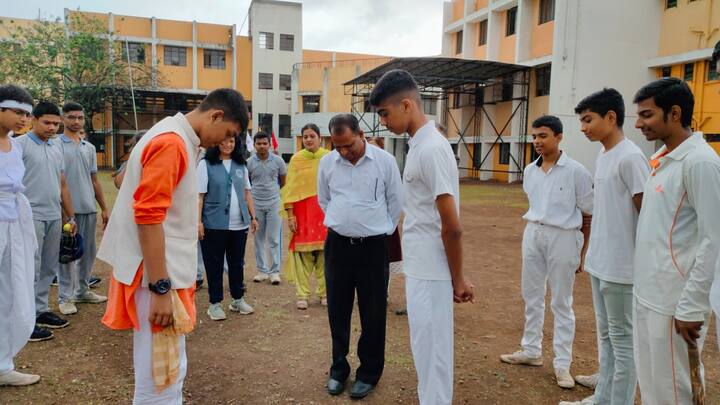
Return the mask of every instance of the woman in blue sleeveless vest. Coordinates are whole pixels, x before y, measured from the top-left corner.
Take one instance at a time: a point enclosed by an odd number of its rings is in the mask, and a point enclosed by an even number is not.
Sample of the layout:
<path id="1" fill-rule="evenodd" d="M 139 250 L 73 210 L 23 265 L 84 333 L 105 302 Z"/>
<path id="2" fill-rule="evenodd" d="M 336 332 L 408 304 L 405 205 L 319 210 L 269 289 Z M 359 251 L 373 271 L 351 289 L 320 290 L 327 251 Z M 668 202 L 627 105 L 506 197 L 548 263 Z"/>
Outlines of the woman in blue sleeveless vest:
<path id="1" fill-rule="evenodd" d="M 200 161 L 197 169 L 200 217 L 199 236 L 208 285 L 210 306 L 207 312 L 212 320 L 222 320 L 227 317 L 221 305 L 223 298 L 223 276 L 224 258 L 227 257 L 229 285 L 232 299 L 228 309 L 243 314 L 251 314 L 255 310 L 244 301 L 245 286 L 243 279 L 244 257 L 248 231 L 253 232 L 257 229 L 248 173 L 240 142 L 233 138 L 228 138 L 217 147 L 209 148 L 204 159 Z"/>

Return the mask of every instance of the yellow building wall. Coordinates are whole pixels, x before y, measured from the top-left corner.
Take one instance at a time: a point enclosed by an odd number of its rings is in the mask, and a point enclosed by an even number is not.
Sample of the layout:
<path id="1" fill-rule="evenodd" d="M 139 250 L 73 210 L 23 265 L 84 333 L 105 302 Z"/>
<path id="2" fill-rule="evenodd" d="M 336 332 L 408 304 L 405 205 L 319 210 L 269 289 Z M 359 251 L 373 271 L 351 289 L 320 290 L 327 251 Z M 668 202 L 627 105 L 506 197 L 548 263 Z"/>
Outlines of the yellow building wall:
<path id="1" fill-rule="evenodd" d="M 531 59 L 539 58 L 545 56 L 552 55 L 554 21 L 550 21 L 540 25 L 538 25 L 540 8 L 540 0 L 535 0 L 532 9 L 531 24 L 533 24 L 531 44 L 530 55 Z"/>
<path id="2" fill-rule="evenodd" d="M 196 25 L 197 41 L 201 43 L 207 43 L 225 45 L 230 45 L 232 38 L 232 27 L 233 26 L 203 23 L 197 23 Z"/>
<path id="3" fill-rule="evenodd" d="M 200 48 L 198 50 L 198 89 L 211 90 L 223 87 L 232 87 L 232 52 L 226 50 L 226 62 L 225 69 L 212 69 L 204 67 L 204 49 Z"/>
<path id="4" fill-rule="evenodd" d="M 488 6 L 488 0 L 475 0 L 474 3 L 474 10 L 479 10 Z"/>
<path id="5" fill-rule="evenodd" d="M 696 0 L 691 2 L 679 0 L 676 7 L 664 10 L 661 21 L 659 56 L 667 56 L 710 47 L 720 40 L 720 0 Z"/>
<path id="6" fill-rule="evenodd" d="M 455 21 L 461 19 L 464 15 L 465 0 L 453 0 L 453 21 Z"/>
<path id="7" fill-rule="evenodd" d="M 192 48 L 186 48 L 186 66 L 174 66 L 165 64 L 164 53 L 164 45 L 157 45 L 158 69 L 158 73 L 162 80 L 160 87 L 183 89 L 188 89 L 192 88 L 193 74 L 193 57 Z"/>
<path id="8" fill-rule="evenodd" d="M 343 83 L 350 80 L 356 76 L 356 66 L 351 65 L 333 68 L 328 71 L 328 89 L 327 99 L 328 112 L 351 112 L 351 95 L 345 95 Z"/>
<path id="9" fill-rule="evenodd" d="M 500 46 L 498 58 L 498 61 L 508 63 L 515 63 L 516 37 L 516 35 L 506 36 L 505 35 L 506 16 L 507 12 L 503 13 L 503 26 L 501 32 Z"/>
<path id="10" fill-rule="evenodd" d="M 500 143 L 496 143 L 493 147 L 492 152 L 494 157 L 493 164 L 493 170 L 498 171 L 502 171 L 502 170 L 506 171 L 510 169 L 510 164 L 499 164 L 500 152 Z M 492 178 L 497 181 L 506 182 L 508 181 L 508 174 L 500 172 L 494 172 Z"/>
<path id="11" fill-rule="evenodd" d="M 73 11 L 69 11 L 68 16 L 68 22 L 72 24 L 74 17 L 80 17 L 82 22 L 82 19 L 92 19 L 100 22 L 101 26 L 107 29 L 108 27 L 108 14 L 88 12 Z M 72 25 L 70 25 L 70 29 L 72 29 Z"/>
<path id="12" fill-rule="evenodd" d="M 303 63 L 326 62 L 332 60 L 332 52 L 315 50 L 303 49 Z"/>
<path id="13" fill-rule="evenodd" d="M 114 28 L 114 32 L 116 35 L 148 38 L 152 38 L 152 24 L 150 18 L 113 15 Z"/>
<path id="14" fill-rule="evenodd" d="M 31 28 L 36 21 L 34 20 L 14 18 L 4 17 L 0 17 L 0 38 L 9 38 L 16 30 L 21 29 Z"/>
<path id="15" fill-rule="evenodd" d="M 549 109 L 549 96 L 541 96 L 539 97 L 535 96 L 536 92 L 536 76 L 534 71 L 531 71 L 530 78 L 530 95 L 528 103 L 528 119 L 527 134 L 530 135 L 533 120 L 548 113 Z"/>
<path id="16" fill-rule="evenodd" d="M 236 37 L 237 57 L 237 90 L 249 101 L 252 97 L 252 43 L 250 37 L 241 36 Z"/>
<path id="17" fill-rule="evenodd" d="M 157 36 L 159 39 L 163 39 L 181 41 L 185 41 L 192 42 L 192 22 L 169 20 L 161 20 L 159 19 L 155 21 L 157 25 L 156 30 Z"/>
<path id="18" fill-rule="evenodd" d="M 512 114 L 512 104 L 511 100 L 506 102 L 499 102 L 496 106 L 494 117 L 494 124 L 497 130 L 501 130 L 509 120 Z M 508 124 L 504 131 L 500 134 L 504 136 L 509 136 L 511 133 L 511 125 Z M 492 133 L 494 137 L 494 130 Z"/>
<path id="19" fill-rule="evenodd" d="M 474 54 L 475 59 L 483 60 L 486 59 L 487 55 L 487 45 L 484 45 L 480 46 L 476 46 Z"/>

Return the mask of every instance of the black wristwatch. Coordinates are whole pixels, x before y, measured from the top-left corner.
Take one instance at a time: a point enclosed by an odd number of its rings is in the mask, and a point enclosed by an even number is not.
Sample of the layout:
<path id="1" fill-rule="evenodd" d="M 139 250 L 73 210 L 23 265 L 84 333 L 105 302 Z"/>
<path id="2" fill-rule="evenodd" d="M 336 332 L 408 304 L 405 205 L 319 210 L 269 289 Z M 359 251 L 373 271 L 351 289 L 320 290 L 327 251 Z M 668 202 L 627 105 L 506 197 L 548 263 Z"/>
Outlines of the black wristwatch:
<path id="1" fill-rule="evenodd" d="M 150 291 L 156 294 L 163 295 L 167 293 L 171 290 L 171 281 L 168 279 L 161 279 L 156 282 L 147 284 Z"/>

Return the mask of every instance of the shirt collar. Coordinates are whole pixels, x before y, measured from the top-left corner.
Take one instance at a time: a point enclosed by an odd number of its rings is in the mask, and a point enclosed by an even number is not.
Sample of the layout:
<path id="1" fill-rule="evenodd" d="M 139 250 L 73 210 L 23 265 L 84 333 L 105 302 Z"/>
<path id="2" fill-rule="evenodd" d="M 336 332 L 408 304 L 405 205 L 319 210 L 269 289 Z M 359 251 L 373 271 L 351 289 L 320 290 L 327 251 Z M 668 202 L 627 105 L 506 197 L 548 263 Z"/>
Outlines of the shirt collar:
<path id="1" fill-rule="evenodd" d="M 37 145 L 42 145 L 44 142 L 32 132 L 28 132 L 27 135 L 30 139 L 34 141 Z M 52 146 L 53 145 L 52 140 L 53 139 L 48 139 L 46 143 L 50 146 Z"/>
<path id="2" fill-rule="evenodd" d="M 185 131 L 186 135 L 191 142 L 194 147 L 197 148 L 200 146 L 200 140 L 198 136 L 188 121 L 184 114 L 178 112 L 175 116 L 180 125 Z"/>
<path id="3" fill-rule="evenodd" d="M 435 125 L 435 120 L 429 120 L 428 122 L 417 130 L 414 136 L 410 137 L 407 144 L 411 147 L 422 142 L 429 136 L 434 132 L 437 132 Z"/>
<path id="4" fill-rule="evenodd" d="M 558 159 L 555 163 L 555 166 L 564 166 L 569 158 L 565 152 L 561 151 L 560 157 Z M 543 158 L 541 155 L 535 162 L 536 167 L 541 167 L 543 162 Z"/>
<path id="5" fill-rule="evenodd" d="M 653 158 L 657 158 L 663 155 L 668 158 L 678 161 L 684 159 L 689 152 L 696 148 L 699 143 L 703 140 L 703 136 L 702 132 L 693 132 L 691 136 L 684 141 L 679 145 L 671 152 L 667 153 L 667 148 L 664 144 L 659 151 L 657 151 Z"/>
<path id="6" fill-rule="evenodd" d="M 364 141 L 365 145 L 365 151 L 363 156 L 356 162 L 355 167 L 360 163 L 366 158 L 373 160 L 375 159 L 375 155 L 376 151 L 372 149 L 376 147 L 372 145 L 365 139 Z M 344 163 L 352 166 L 352 164 L 341 156 L 337 150 L 333 150 L 335 157 L 335 163 Z"/>
<path id="7" fill-rule="evenodd" d="M 68 137 L 63 133 L 59 135 L 60 140 L 65 143 L 74 143 L 74 141 Z M 78 144 L 85 145 L 86 141 L 82 139 L 80 139 L 80 143 Z"/>

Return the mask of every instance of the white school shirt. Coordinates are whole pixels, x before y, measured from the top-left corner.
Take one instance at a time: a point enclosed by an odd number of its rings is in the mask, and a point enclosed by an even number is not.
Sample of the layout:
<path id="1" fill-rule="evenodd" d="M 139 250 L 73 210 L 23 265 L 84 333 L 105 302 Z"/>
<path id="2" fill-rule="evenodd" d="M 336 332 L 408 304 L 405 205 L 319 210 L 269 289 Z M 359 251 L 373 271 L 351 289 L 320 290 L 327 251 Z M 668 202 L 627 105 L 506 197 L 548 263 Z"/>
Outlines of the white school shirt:
<path id="1" fill-rule="evenodd" d="M 696 133 L 669 153 L 664 145 L 653 157 L 653 170 L 645 186 L 642 207 L 638 222 L 635 257 L 634 295 L 640 303 L 658 313 L 685 321 L 703 321 L 710 310 L 709 293 L 716 269 L 720 247 L 720 216 L 717 211 L 720 200 L 720 157 L 706 142 L 700 133 Z"/>
<path id="2" fill-rule="evenodd" d="M 238 198 L 234 187 L 231 186 L 231 197 L 229 213 L 229 223 L 228 230 L 234 231 L 248 229 L 249 225 L 243 227 Z M 204 194 L 207 193 L 208 177 L 206 164 L 206 160 L 202 159 L 198 165 L 197 171 L 198 187 L 198 193 Z M 245 190 L 251 190 L 251 186 L 247 168 L 244 173 Z M 230 172 L 231 162 L 232 162 L 231 158 L 226 160 L 221 160 L 228 174 Z"/>
<path id="3" fill-rule="evenodd" d="M 392 234 L 397 226 L 402 209 L 402 192 L 400 174 L 395 158 L 388 153 L 365 141 L 365 154 L 353 165 L 334 150 L 320 160 L 318 175 L 318 202 L 325 214 L 324 225 L 343 236 L 352 237 L 366 237 L 384 234 Z"/>
<path id="4" fill-rule="evenodd" d="M 626 138 L 608 151 L 602 149 L 598 154 L 594 179 L 594 194 L 593 213 L 589 245 L 585 261 L 585 271 L 601 280 L 621 284 L 633 284 L 633 265 L 638 212 L 632 200 L 633 196 L 642 193 L 650 170 L 649 163 L 638 146 Z"/>
<path id="5" fill-rule="evenodd" d="M 404 273 L 410 277 L 427 280 L 451 280 L 451 275 L 443 242 L 441 236 L 441 220 L 436 204 L 436 198 L 441 195 L 448 194 L 454 197 L 457 212 L 459 216 L 460 199 L 458 170 L 452 149 L 447 139 L 438 132 L 433 121 L 429 121 L 410 138 L 403 180 L 404 209 L 405 215 L 403 224 L 402 243 Z"/>
<path id="6" fill-rule="evenodd" d="M 562 152 L 556 163 L 547 173 L 542 170 L 542 156 L 527 166 L 524 170 L 523 190 L 527 194 L 529 202 L 529 208 L 523 218 L 527 221 L 569 230 L 582 228 L 582 213 L 592 214 L 593 208 L 593 182 L 591 174 L 578 162 L 570 158 L 566 152 Z"/>

